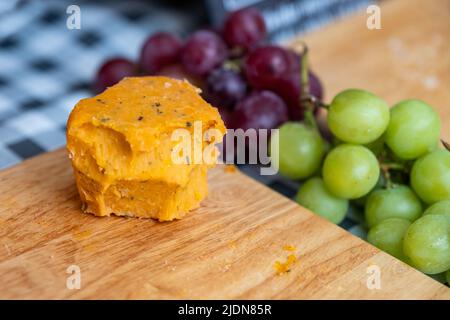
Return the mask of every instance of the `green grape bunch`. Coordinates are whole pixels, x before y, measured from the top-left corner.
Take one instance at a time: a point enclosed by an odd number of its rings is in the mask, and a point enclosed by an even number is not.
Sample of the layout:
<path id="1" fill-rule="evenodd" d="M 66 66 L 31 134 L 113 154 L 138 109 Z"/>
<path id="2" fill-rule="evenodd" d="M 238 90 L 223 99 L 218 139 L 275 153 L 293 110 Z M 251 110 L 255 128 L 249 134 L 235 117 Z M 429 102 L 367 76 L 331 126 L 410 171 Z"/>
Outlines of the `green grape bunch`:
<path id="1" fill-rule="evenodd" d="M 442 123 L 438 113 L 426 102 L 416 99 L 403 100 L 390 107 L 383 99 L 368 91 L 354 88 L 345 90 L 337 94 L 328 105 L 319 103 L 308 94 L 307 63 L 307 51 L 302 53 L 302 70 L 307 70 L 301 75 L 302 101 L 306 108 L 304 121 L 284 123 L 278 130 L 278 147 L 271 150 L 278 150 L 279 173 L 291 179 L 304 181 L 295 198 L 298 203 L 318 215 L 337 225 L 343 221 L 351 204 L 363 209 L 368 234 L 367 239 L 370 243 L 389 254 L 436 278 L 449 280 L 450 272 L 450 145 L 440 139 Z M 327 110 L 326 130 L 320 130 L 313 113 L 319 107 Z M 321 132 L 331 133 L 326 140 Z"/>

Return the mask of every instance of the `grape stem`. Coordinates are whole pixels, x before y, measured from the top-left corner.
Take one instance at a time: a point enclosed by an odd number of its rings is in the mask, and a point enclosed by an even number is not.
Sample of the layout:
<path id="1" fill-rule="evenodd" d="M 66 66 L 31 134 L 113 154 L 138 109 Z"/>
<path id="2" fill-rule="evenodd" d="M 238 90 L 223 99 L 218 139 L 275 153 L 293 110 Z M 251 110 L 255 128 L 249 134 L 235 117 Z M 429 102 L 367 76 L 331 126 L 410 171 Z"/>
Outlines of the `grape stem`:
<path id="1" fill-rule="evenodd" d="M 450 144 L 445 141 L 442 139 L 441 140 L 441 141 L 444 147 L 449 151 L 450 151 Z"/>
<path id="2" fill-rule="evenodd" d="M 327 110 L 329 109 L 329 104 L 326 104 L 321 101 L 320 101 L 316 98 L 313 96 L 312 96 L 314 104 L 318 107 L 319 107 L 323 108 Z"/>
<path id="3" fill-rule="evenodd" d="M 391 179 L 390 171 L 389 167 L 385 165 L 380 163 L 380 167 L 382 175 L 383 175 L 384 179 L 386 182 L 385 187 L 386 189 L 390 189 L 394 187 L 394 185 Z"/>
<path id="4" fill-rule="evenodd" d="M 380 166 L 382 166 L 386 168 L 388 170 L 392 170 L 407 171 L 407 169 L 404 164 L 398 163 L 381 163 Z"/>
<path id="5" fill-rule="evenodd" d="M 408 168 L 403 164 L 399 163 L 382 163 L 381 160 L 379 164 L 381 172 L 386 182 L 386 183 L 385 187 L 388 189 L 393 188 L 395 185 L 392 180 L 390 171 L 394 170 L 408 172 Z"/>
<path id="6" fill-rule="evenodd" d="M 309 125 L 318 130 L 317 122 L 314 116 L 314 111 L 316 107 L 321 107 L 327 109 L 329 106 L 318 100 L 315 96 L 311 95 L 310 91 L 309 74 L 309 50 L 307 44 L 301 41 L 302 49 L 300 53 L 301 57 L 301 69 L 301 85 L 300 100 L 299 107 L 304 108 L 304 114 L 305 122 Z"/>
<path id="7" fill-rule="evenodd" d="M 309 74 L 309 60 L 308 54 L 309 50 L 307 44 L 302 41 L 301 64 L 301 73 L 300 77 L 301 81 L 301 88 L 299 106 L 305 109 L 304 113 L 305 123 L 310 125 L 318 131 L 318 127 L 313 113 L 315 108 L 314 97 L 312 97 L 310 93 Z"/>
<path id="8" fill-rule="evenodd" d="M 242 62 L 242 60 L 238 58 L 236 59 L 230 59 L 225 61 L 224 64 L 224 68 L 230 70 L 238 72 L 241 70 Z"/>
<path id="9" fill-rule="evenodd" d="M 309 51 L 308 46 L 304 43 L 302 43 L 303 47 L 301 58 L 301 99 L 307 102 L 310 98 L 309 73 L 309 60 L 308 62 Z M 313 107 L 311 103 L 311 101 L 309 101 L 309 107 Z"/>

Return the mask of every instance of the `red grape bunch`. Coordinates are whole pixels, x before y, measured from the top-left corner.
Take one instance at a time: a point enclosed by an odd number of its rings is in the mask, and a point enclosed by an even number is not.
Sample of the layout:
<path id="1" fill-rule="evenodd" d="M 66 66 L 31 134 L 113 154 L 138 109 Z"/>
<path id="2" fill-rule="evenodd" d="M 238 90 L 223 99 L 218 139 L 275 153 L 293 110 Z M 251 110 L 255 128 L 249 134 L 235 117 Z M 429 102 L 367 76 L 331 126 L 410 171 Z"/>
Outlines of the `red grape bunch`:
<path id="1" fill-rule="evenodd" d="M 304 107 L 300 101 L 301 86 L 300 79 L 300 55 L 286 48 L 266 43 L 266 27 L 263 16 L 256 8 L 245 8 L 231 13 L 227 18 L 221 30 L 203 29 L 193 33 L 183 41 L 175 35 L 165 32 L 159 32 L 152 35 L 143 44 L 138 63 L 125 58 L 116 58 L 105 62 L 98 71 L 94 86 L 96 91 L 100 92 L 127 76 L 152 75 L 162 75 L 187 80 L 201 88 L 203 97 L 214 106 L 218 108 L 228 128 L 257 129 L 274 129 L 289 120 L 301 120 L 304 115 Z M 316 75 L 310 72 L 310 91 L 318 99 L 322 99 L 322 86 Z"/>

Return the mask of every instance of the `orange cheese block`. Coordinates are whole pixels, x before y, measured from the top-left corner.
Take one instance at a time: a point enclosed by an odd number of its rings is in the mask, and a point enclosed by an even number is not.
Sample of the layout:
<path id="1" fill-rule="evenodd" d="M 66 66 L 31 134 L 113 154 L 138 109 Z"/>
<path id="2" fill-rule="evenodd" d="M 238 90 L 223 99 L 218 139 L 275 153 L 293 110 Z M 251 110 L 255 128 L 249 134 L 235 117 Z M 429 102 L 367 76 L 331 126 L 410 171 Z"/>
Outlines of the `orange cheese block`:
<path id="1" fill-rule="evenodd" d="M 226 129 L 217 110 L 202 99 L 199 94 L 199 90 L 187 82 L 163 77 L 137 77 L 127 78 L 95 97 L 81 100 L 72 111 L 67 124 L 67 147 L 74 171 L 78 189 L 83 205 L 84 211 L 100 216 L 107 216 L 111 214 L 152 218 L 164 221 L 180 218 L 188 211 L 198 206 L 207 193 L 206 175 L 208 167 L 215 164 L 210 161 L 206 163 L 194 155 L 195 150 L 202 152 L 220 141 Z M 189 136 L 189 143 L 184 151 L 180 150 L 180 139 L 174 139 L 173 133 L 179 129 Z M 216 136 L 204 134 L 215 129 Z"/>

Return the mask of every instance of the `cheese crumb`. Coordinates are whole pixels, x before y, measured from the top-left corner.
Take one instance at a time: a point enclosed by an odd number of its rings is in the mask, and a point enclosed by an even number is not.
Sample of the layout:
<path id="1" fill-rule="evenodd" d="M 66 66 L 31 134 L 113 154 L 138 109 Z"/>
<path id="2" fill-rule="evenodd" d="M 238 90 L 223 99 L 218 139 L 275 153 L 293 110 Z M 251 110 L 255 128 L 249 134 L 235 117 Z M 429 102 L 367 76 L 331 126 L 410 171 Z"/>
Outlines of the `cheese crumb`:
<path id="1" fill-rule="evenodd" d="M 237 171 L 236 167 L 234 165 L 230 164 L 229 164 L 225 166 L 225 172 L 229 173 L 233 173 Z"/>
<path id="2" fill-rule="evenodd" d="M 288 255 L 286 262 L 282 263 L 283 262 L 277 261 L 275 262 L 274 267 L 279 275 L 281 275 L 291 271 L 291 267 L 296 263 L 297 259 L 296 255 L 292 254 Z"/>
<path id="3" fill-rule="evenodd" d="M 283 250 L 288 251 L 295 251 L 296 249 L 296 247 L 291 245 L 285 245 L 283 248 Z"/>

